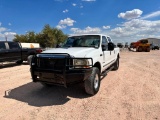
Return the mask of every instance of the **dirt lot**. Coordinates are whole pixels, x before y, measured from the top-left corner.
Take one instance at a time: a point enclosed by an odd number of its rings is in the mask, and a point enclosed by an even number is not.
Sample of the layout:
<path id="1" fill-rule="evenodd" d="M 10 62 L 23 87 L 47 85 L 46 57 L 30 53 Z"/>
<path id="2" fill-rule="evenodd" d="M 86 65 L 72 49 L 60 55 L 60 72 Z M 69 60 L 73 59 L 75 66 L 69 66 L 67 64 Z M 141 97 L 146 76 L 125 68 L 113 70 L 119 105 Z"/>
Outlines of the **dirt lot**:
<path id="1" fill-rule="evenodd" d="M 121 52 L 120 67 L 118 71 L 113 71 L 109 72 L 105 78 L 101 81 L 101 85 L 100 90 L 95 96 L 91 97 L 85 94 L 84 90 L 83 85 L 79 84 L 80 85 L 73 86 L 67 89 L 63 87 L 56 87 L 56 86 L 48 88 L 43 87 L 40 83 L 31 83 L 31 77 L 29 71 L 29 65 L 25 64 L 19 66 L 12 64 L 0 66 L 0 120 L 62 120 L 76 119 L 77 120 L 89 120 L 87 119 L 96 120 L 160 120 L 160 51 L 155 50 L 150 52 L 141 52 L 141 53 L 125 51 Z"/>

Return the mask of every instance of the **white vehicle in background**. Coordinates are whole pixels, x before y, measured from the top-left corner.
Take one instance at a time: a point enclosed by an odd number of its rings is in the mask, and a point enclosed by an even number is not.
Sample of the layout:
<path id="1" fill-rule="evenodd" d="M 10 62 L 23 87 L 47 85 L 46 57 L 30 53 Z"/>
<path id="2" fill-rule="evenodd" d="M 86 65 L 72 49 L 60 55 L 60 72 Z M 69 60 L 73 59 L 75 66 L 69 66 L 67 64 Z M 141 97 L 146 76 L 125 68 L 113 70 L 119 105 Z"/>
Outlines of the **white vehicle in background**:
<path id="1" fill-rule="evenodd" d="M 29 59 L 32 59 L 30 64 L 31 66 L 31 75 L 34 83 L 35 82 L 39 82 L 46 86 L 51 85 L 62 85 L 66 87 L 71 84 L 79 83 L 80 82 L 84 82 L 85 89 L 86 93 L 93 95 L 97 93 L 99 90 L 100 86 L 101 76 L 105 76 L 108 71 L 113 70 L 117 70 L 119 67 L 119 48 L 115 47 L 110 37 L 100 34 L 87 34 L 83 35 L 75 35 L 68 37 L 63 46 L 64 47 L 58 48 L 54 48 L 50 50 L 43 51 L 42 53 L 36 55 Z"/>

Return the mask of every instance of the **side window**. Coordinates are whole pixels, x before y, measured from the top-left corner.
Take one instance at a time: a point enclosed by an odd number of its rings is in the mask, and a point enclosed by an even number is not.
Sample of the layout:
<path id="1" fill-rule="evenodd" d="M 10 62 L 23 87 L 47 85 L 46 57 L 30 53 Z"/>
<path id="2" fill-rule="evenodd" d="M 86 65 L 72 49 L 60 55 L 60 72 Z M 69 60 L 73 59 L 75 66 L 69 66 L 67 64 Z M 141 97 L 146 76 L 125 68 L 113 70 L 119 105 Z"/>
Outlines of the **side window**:
<path id="1" fill-rule="evenodd" d="M 2 50 L 6 49 L 5 43 L 4 42 L 0 42 L 0 50 Z"/>
<path id="2" fill-rule="evenodd" d="M 108 42 L 105 36 L 102 36 L 102 44 L 104 45 L 108 45 Z"/>
<path id="3" fill-rule="evenodd" d="M 18 43 L 16 42 L 8 42 L 9 48 L 12 49 L 20 49 L 20 47 Z"/>
<path id="4" fill-rule="evenodd" d="M 105 46 L 106 50 L 108 50 L 108 42 L 105 36 L 102 36 L 102 45 Z"/>

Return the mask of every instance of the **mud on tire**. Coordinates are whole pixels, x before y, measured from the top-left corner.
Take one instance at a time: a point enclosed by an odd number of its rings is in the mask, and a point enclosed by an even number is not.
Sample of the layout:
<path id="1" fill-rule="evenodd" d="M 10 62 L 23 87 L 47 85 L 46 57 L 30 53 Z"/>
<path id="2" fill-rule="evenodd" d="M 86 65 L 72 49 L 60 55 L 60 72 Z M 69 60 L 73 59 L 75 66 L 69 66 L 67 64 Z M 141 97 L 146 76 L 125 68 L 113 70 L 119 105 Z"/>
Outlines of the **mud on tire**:
<path id="1" fill-rule="evenodd" d="M 99 90 L 100 86 L 100 72 L 98 68 L 97 67 L 93 67 L 91 76 L 87 79 L 85 80 L 84 84 L 86 93 L 91 95 L 95 95 Z"/>

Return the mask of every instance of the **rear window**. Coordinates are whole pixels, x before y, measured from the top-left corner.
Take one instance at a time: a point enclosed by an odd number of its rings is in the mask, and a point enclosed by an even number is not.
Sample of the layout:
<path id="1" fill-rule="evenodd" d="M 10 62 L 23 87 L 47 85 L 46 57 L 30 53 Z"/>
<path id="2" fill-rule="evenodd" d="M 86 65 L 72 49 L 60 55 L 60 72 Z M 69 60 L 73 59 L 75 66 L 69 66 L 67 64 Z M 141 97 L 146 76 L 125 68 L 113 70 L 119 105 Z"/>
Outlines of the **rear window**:
<path id="1" fill-rule="evenodd" d="M 8 42 L 9 48 L 12 49 L 20 49 L 20 47 L 18 43 L 16 42 Z"/>
<path id="2" fill-rule="evenodd" d="M 6 43 L 0 42 L 0 50 L 2 50 L 6 49 L 5 44 Z"/>

